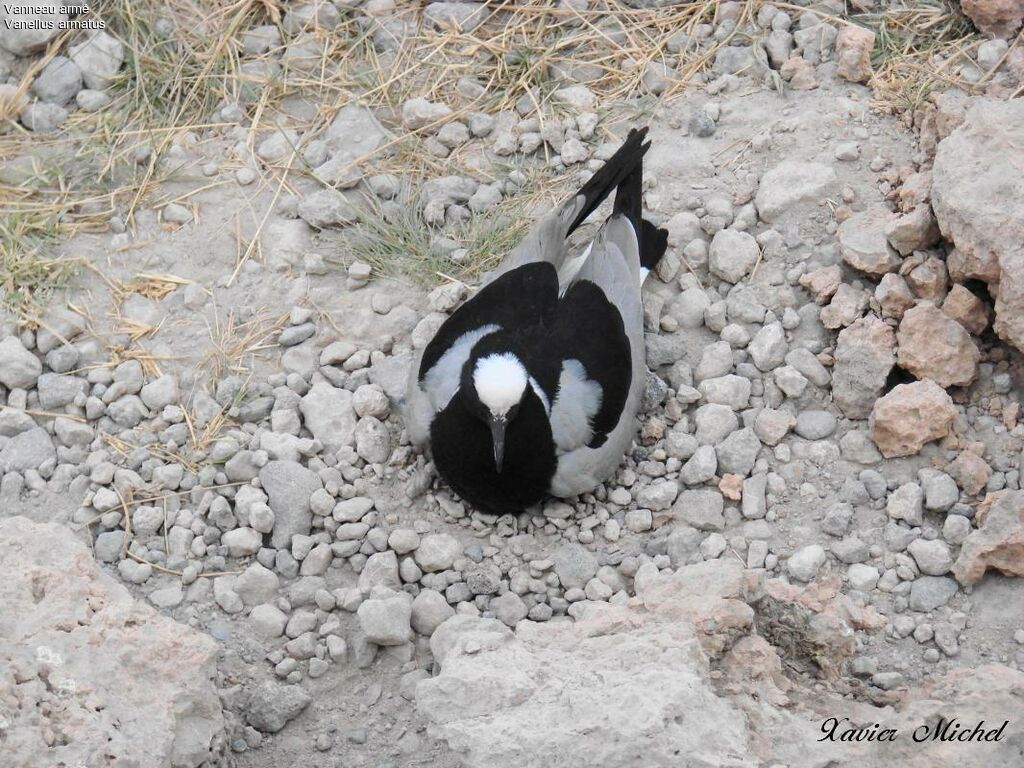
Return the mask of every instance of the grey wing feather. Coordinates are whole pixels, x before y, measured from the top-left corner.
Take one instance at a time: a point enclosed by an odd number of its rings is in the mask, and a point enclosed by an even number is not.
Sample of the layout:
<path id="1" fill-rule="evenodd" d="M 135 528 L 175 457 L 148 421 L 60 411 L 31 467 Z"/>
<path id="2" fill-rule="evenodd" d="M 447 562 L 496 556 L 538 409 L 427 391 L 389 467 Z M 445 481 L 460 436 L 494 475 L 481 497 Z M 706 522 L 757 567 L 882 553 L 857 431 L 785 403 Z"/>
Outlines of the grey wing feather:
<path id="1" fill-rule="evenodd" d="M 562 293 L 573 281 L 588 280 L 598 285 L 622 315 L 627 335 L 632 338 L 635 332 L 642 332 L 641 269 L 638 240 L 632 225 L 624 215 L 613 215 L 603 225 L 588 250 L 588 254 L 576 273 L 559 286 Z"/>
<path id="2" fill-rule="evenodd" d="M 558 497 L 571 497 L 591 490 L 615 471 L 638 431 L 636 418 L 647 376 L 643 330 L 643 315 L 641 293 L 642 276 L 638 240 L 631 224 L 624 216 L 613 215 L 604 225 L 592 244 L 589 255 L 569 281 L 562 288 L 567 288 L 569 283 L 576 280 L 590 280 L 599 286 L 621 313 L 626 333 L 630 342 L 633 373 L 628 396 L 619 421 L 603 445 L 595 449 L 584 445 L 559 456 L 557 469 L 551 485 L 551 492 Z"/>
<path id="3" fill-rule="evenodd" d="M 546 261 L 551 263 L 558 269 L 562 266 L 568 252 L 567 238 L 571 224 L 583 209 L 586 203 L 584 196 L 577 194 L 543 217 L 508 254 L 497 267 L 486 275 L 483 282 L 488 283 L 505 273 L 525 264 L 538 261 Z"/>

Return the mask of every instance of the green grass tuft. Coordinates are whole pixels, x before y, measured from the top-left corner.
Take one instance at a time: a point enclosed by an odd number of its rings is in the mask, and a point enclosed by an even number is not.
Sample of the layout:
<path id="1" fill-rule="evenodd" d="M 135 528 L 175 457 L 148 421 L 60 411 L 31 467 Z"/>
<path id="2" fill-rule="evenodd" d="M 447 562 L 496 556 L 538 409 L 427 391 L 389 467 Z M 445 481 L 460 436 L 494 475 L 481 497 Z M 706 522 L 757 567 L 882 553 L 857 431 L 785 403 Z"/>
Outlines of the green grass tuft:
<path id="1" fill-rule="evenodd" d="M 0 290 L 5 304 L 23 319 L 30 319 L 38 315 L 55 291 L 68 286 L 81 267 L 77 259 L 58 259 L 51 256 L 52 246 L 59 241 L 56 222 L 52 217 L 34 216 L 23 213 L 14 213 L 0 217 Z"/>
<path id="2" fill-rule="evenodd" d="M 402 201 L 398 214 L 386 221 L 377 211 L 370 211 L 361 221 L 340 237 L 339 247 L 348 255 L 347 262 L 364 261 L 372 266 L 376 274 L 398 278 L 406 278 L 421 286 L 429 288 L 449 279 L 472 283 L 485 271 L 495 266 L 519 241 L 527 231 L 528 222 L 512 219 L 502 211 L 502 205 L 486 214 L 475 214 L 464 224 L 439 230 L 430 229 L 421 216 L 422 207 L 417 199 Z M 443 237 L 453 240 L 460 246 L 453 252 L 466 251 L 464 257 L 457 259 L 436 244 L 436 239 Z"/>

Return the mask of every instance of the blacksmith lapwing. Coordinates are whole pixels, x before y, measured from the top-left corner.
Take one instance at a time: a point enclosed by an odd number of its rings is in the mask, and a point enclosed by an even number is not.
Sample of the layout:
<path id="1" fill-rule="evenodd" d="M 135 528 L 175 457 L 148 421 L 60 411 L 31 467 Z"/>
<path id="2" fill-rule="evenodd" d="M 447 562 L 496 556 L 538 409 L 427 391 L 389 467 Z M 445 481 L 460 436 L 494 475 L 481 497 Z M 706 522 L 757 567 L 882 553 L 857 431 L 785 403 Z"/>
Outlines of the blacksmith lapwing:
<path id="1" fill-rule="evenodd" d="M 644 279 L 665 252 L 667 233 L 642 218 L 642 159 L 649 146 L 645 130 L 632 130 L 621 147 L 577 193 L 541 219 L 519 245 L 509 253 L 478 292 L 447 319 L 413 365 L 406 402 L 406 424 L 414 445 L 429 446 L 438 472 L 458 494 L 481 510 L 497 513 L 522 510 L 550 495 L 567 498 L 591 490 L 617 470 L 638 429 L 637 414 L 646 379 L 641 288 Z M 570 259 L 567 238 L 615 189 L 614 211 L 582 254 Z"/>

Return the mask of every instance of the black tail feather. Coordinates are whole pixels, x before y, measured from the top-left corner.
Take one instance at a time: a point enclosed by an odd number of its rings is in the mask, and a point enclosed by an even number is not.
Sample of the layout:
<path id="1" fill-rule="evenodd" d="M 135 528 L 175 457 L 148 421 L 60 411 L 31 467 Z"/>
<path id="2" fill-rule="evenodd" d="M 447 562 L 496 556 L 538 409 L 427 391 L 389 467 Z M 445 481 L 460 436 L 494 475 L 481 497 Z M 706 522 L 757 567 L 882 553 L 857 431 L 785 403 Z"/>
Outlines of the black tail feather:
<path id="1" fill-rule="evenodd" d="M 650 143 L 643 143 L 648 131 L 647 127 L 640 129 L 631 129 L 622 145 L 608 161 L 583 185 L 578 194 L 583 195 L 585 199 L 585 205 L 570 226 L 568 232 L 572 232 L 600 205 L 613 189 L 618 188 L 631 173 L 640 166 L 643 156 L 650 147 Z"/>
<path id="2" fill-rule="evenodd" d="M 643 163 L 641 159 L 623 179 L 619 184 L 616 190 L 613 213 L 623 215 L 630 221 L 639 240 L 642 240 L 642 199 Z"/>
<path id="3" fill-rule="evenodd" d="M 617 187 L 613 213 L 626 217 L 630 222 L 637 236 L 641 265 L 648 270 L 653 270 L 667 249 L 667 230 L 657 228 L 650 221 L 643 219 L 643 164 L 642 155 L 640 159 Z"/>
<path id="4" fill-rule="evenodd" d="M 642 218 L 641 231 L 639 238 L 641 266 L 652 271 L 666 252 L 668 233 L 666 229 L 656 227 L 648 220 Z"/>

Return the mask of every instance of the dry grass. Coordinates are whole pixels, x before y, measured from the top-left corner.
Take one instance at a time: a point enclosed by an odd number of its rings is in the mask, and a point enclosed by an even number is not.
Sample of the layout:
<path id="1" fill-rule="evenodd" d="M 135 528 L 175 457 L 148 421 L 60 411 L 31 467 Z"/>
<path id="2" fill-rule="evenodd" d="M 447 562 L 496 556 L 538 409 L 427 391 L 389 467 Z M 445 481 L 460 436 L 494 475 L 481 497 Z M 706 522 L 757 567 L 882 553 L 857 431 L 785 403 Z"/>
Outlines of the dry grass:
<path id="1" fill-rule="evenodd" d="M 525 234 L 526 223 L 505 213 L 509 206 L 501 206 L 484 214 L 474 215 L 464 224 L 446 229 L 444 236 L 459 245 L 454 251 L 445 251 L 434 242 L 439 233 L 426 225 L 420 212 L 423 207 L 418 199 L 402 201 L 397 217 L 386 219 L 373 210 L 360 223 L 338 236 L 339 251 L 349 254 L 349 262 L 359 260 L 369 263 L 376 273 L 398 278 L 407 277 L 427 288 L 445 280 L 472 281 L 480 272 L 494 267 L 502 255 L 510 250 Z"/>
<path id="2" fill-rule="evenodd" d="M 43 307 L 55 291 L 69 285 L 81 264 L 75 259 L 52 258 L 51 248 L 59 238 L 54 220 L 48 217 L 21 213 L 12 213 L 6 216 L 0 215 L 0 293 L 4 302 L 26 324 L 34 326 Z"/>
<path id="3" fill-rule="evenodd" d="M 219 312 L 212 312 L 212 323 L 208 320 L 208 330 L 211 340 L 210 349 L 199 365 L 215 381 L 229 374 L 251 373 L 255 359 L 261 352 L 278 347 L 276 337 L 287 322 L 288 314 L 270 315 L 263 311 L 257 311 L 250 319 L 240 320 L 232 309 L 222 321 Z"/>
<path id="4" fill-rule="evenodd" d="M 983 39 L 957 7 L 943 0 L 926 0 L 905 8 L 892 8 L 880 13 L 862 15 L 855 18 L 876 32 L 875 48 L 872 54 L 873 75 L 870 85 L 875 89 L 875 105 L 897 113 L 913 109 L 927 100 L 932 93 L 956 86 L 970 91 L 973 85 L 957 75 L 956 66 L 968 60 L 968 56 Z"/>
<path id="5" fill-rule="evenodd" d="M 129 58 L 113 90 L 114 103 L 94 115 L 74 110 L 58 134 L 40 137 L 18 128 L 0 136 L 0 161 L 18 158 L 19 174 L 0 177 L 0 217 L 14 218 L 1 235 L 17 230 L 19 218 L 48 223 L 30 240 L 38 245 L 79 230 L 103 231 L 111 214 L 124 218 L 129 227 L 139 206 L 165 205 L 156 193 L 171 170 L 161 161 L 172 147 L 223 137 L 231 126 L 220 119 L 220 106 L 238 104 L 252 123 L 246 141 L 249 149 L 282 122 L 282 101 L 300 99 L 317 106 L 307 136 L 325 125 L 339 108 L 356 100 L 375 108 L 394 138 L 367 156 L 354 159 L 363 173 L 390 172 L 412 179 L 451 173 L 486 175 L 469 152 L 461 149 L 442 159 L 424 149 L 431 127 L 412 132 L 401 126 L 400 107 L 410 96 L 422 96 L 451 104 L 456 119 L 476 111 L 533 110 L 542 122 L 564 113 L 553 93 L 566 81 L 583 81 L 598 95 L 602 130 L 649 116 L 661 101 L 680 95 L 693 76 L 710 65 L 720 46 L 733 43 L 738 32 L 702 51 L 670 52 L 672 38 L 714 19 L 719 3 L 709 0 L 676 3 L 663 8 L 633 9 L 616 0 L 596 0 L 587 11 L 559 8 L 549 0 L 497 0 L 483 7 L 483 23 L 471 30 L 440 29 L 423 20 L 421 3 L 403 2 L 396 20 L 369 22 L 345 14 L 333 29 L 312 28 L 300 36 L 316 54 L 304 62 L 282 50 L 296 37 L 258 57 L 243 54 L 242 35 L 254 25 L 281 25 L 287 6 L 280 0 L 108 0 L 99 9 L 111 32 L 123 41 Z M 880 13 L 857 15 L 853 20 L 877 30 L 874 85 L 879 106 L 895 110 L 912 109 L 937 88 L 959 83 L 954 67 L 979 39 L 951 2 L 926 0 Z M 425 283 L 451 271 L 469 278 L 487 266 L 476 258 L 475 243 L 498 246 L 521 225 L 522 211 L 506 211 L 507 225 L 497 219 L 472 226 L 478 231 L 458 233 L 472 252 L 469 266 L 438 261 L 429 246 L 429 232 L 409 221 L 365 227 L 362 257 L 389 275 L 410 268 L 413 279 Z M 4 257 L 0 281 L 17 303 L 29 296 L 42 298 L 69 275 L 36 247 L 32 259 Z M 292 179 L 313 170 L 302 166 L 301 145 L 284 165 L 264 167 L 257 189 L 273 193 L 273 202 L 259 214 L 260 230 L 282 193 L 294 191 Z M 532 196 L 554 200 L 575 180 L 572 174 L 550 172 L 542 160 L 534 162 Z M 660 97 L 650 94 L 643 80 L 650 64 L 667 66 L 668 88 Z M 233 279 L 247 260 L 259 257 L 259 231 L 238 251 Z M 740 25 L 768 2 L 745 2 Z M 782 2 L 774 4 L 796 15 L 806 8 Z M 55 41 L 39 64 L 57 54 L 62 41 Z M 227 170 L 243 161 L 229 155 L 222 165 Z M 20 85 L 27 92 L 30 75 Z"/>

